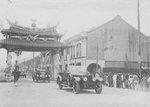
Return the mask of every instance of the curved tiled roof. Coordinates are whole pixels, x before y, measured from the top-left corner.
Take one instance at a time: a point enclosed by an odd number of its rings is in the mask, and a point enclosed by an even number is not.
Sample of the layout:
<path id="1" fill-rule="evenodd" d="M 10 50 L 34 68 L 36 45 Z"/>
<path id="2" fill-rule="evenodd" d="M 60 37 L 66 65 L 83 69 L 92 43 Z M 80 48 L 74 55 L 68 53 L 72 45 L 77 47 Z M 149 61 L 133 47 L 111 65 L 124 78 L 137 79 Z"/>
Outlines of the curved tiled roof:
<path id="1" fill-rule="evenodd" d="M 10 28 L 8 29 L 4 29 L 0 32 L 5 35 L 16 36 L 16 35 L 19 36 L 26 36 L 30 35 L 34 36 L 35 35 L 39 35 L 41 37 L 47 37 L 45 38 L 50 37 L 54 37 L 58 38 L 62 36 L 63 35 L 60 35 L 57 31 L 55 25 L 54 27 L 44 28 L 33 28 L 35 29 L 31 28 L 25 27 L 14 24 L 11 24 Z"/>

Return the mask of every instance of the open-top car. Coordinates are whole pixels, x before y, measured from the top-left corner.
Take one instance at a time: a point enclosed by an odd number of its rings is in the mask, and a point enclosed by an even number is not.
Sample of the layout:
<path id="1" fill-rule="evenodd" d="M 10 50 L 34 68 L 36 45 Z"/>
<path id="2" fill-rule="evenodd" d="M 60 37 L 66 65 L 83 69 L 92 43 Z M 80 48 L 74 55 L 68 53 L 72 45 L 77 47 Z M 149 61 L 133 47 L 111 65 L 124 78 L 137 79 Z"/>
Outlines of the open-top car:
<path id="1" fill-rule="evenodd" d="M 78 72 L 74 73 L 64 72 L 60 72 L 58 75 L 57 79 L 57 83 L 60 89 L 62 89 L 64 87 L 70 87 L 72 88 L 74 93 L 77 94 L 79 93 L 81 89 L 95 89 L 95 91 L 98 95 L 99 94 L 102 92 L 102 84 L 103 78 L 98 74 L 100 73 L 91 74 L 88 72 Z"/>
<path id="2" fill-rule="evenodd" d="M 50 77 L 51 77 L 49 73 L 44 69 L 36 69 L 36 73 L 35 71 L 32 75 L 32 78 L 34 82 L 50 82 Z"/>

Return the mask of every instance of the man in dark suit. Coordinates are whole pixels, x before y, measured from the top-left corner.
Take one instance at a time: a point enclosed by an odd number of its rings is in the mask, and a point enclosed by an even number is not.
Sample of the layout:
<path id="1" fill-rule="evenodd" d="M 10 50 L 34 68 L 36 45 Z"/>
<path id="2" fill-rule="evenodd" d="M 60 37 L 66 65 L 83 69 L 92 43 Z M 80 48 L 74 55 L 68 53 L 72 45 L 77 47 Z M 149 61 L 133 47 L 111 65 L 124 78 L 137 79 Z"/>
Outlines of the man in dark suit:
<path id="1" fill-rule="evenodd" d="M 20 73 L 19 68 L 18 61 L 16 61 L 15 67 L 13 72 L 12 73 L 13 77 L 14 75 L 14 82 L 15 86 L 17 86 L 16 82 L 17 82 L 20 76 L 21 71 Z"/>

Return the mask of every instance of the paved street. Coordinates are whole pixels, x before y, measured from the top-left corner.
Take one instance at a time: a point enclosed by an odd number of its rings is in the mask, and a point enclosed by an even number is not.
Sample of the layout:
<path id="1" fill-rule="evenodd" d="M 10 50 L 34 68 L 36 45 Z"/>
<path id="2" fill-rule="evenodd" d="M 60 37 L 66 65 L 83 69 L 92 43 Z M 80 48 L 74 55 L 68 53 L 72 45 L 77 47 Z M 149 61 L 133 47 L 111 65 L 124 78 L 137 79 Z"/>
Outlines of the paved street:
<path id="1" fill-rule="evenodd" d="M 91 90 L 87 90 L 77 95 L 73 94 L 71 89 L 66 88 L 62 90 L 59 90 L 56 83 L 55 82 L 47 83 L 33 83 L 31 79 L 25 79 L 21 78 L 19 81 L 19 86 L 17 87 L 14 86 L 13 83 L 0 83 L 0 107 L 82 107 L 131 107 L 150 107 L 150 101 L 149 103 L 150 97 L 150 93 L 146 92 L 142 92 L 124 89 L 119 89 L 104 87 L 101 95 L 95 94 L 95 92 Z"/>

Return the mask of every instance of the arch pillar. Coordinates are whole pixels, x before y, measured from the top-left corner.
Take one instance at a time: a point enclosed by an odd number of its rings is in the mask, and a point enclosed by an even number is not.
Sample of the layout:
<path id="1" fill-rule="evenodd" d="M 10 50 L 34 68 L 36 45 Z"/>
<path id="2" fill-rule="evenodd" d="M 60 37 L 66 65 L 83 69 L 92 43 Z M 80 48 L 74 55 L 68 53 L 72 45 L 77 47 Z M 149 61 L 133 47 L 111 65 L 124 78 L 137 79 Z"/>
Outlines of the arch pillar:
<path id="1" fill-rule="evenodd" d="M 6 76 L 6 80 L 9 81 L 10 81 L 10 79 L 12 71 L 12 58 L 11 51 L 7 50 L 6 64 L 6 69 L 5 70 Z"/>
<path id="2" fill-rule="evenodd" d="M 54 81 L 54 68 L 55 70 L 54 65 L 55 67 L 54 61 L 54 57 L 55 53 L 53 49 L 51 52 L 51 58 L 50 56 L 51 60 L 52 61 L 50 61 L 52 69 L 50 70 L 52 70 L 51 73 L 52 78 Z"/>

